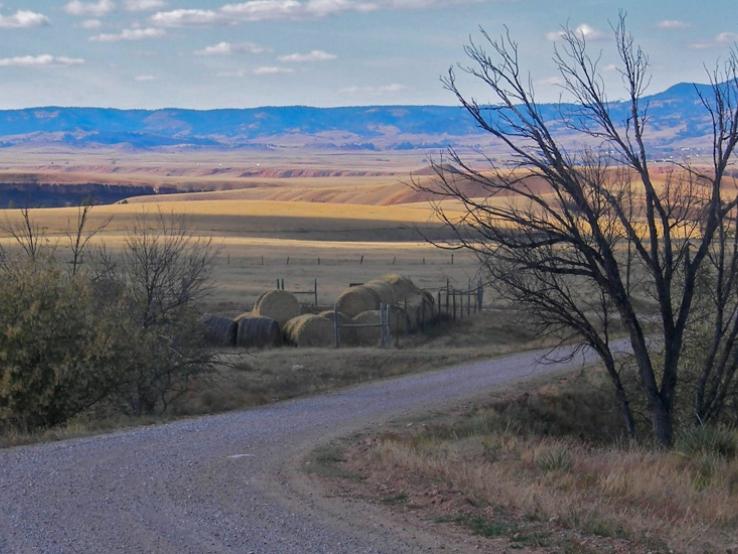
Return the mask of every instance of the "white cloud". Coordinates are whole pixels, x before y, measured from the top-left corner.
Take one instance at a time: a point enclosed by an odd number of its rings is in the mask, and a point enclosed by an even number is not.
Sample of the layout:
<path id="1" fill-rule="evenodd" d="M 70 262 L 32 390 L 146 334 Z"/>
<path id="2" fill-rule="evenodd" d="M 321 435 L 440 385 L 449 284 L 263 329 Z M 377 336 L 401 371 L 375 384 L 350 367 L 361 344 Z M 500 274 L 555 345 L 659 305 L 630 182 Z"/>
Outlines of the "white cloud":
<path id="1" fill-rule="evenodd" d="M 80 0 L 72 0 L 65 5 L 65 11 L 71 15 L 82 16 L 100 17 L 109 13 L 115 9 L 115 3 L 111 0 L 101 0 L 88 2 L 84 2 Z"/>
<path id="2" fill-rule="evenodd" d="M 313 18 L 324 17 L 343 12 L 367 12 L 383 9 L 422 9 L 467 3 L 476 3 L 484 0 L 248 0 L 244 2 L 228 3 L 216 8 L 200 9 L 177 9 L 169 11 L 161 11 L 153 15 L 151 20 L 155 25 L 176 27 L 185 26 L 212 25 L 218 24 L 225 25 L 256 21 Z"/>
<path id="3" fill-rule="evenodd" d="M 324 61 L 334 60 L 338 56 L 321 50 L 313 50 L 306 53 L 296 53 L 280 56 L 278 61 L 289 63 L 300 63 Z"/>
<path id="4" fill-rule="evenodd" d="M 692 25 L 688 23 L 680 20 L 666 19 L 661 21 L 657 25 L 659 28 L 669 30 L 683 29 L 687 28 Z"/>
<path id="5" fill-rule="evenodd" d="M 80 65 L 86 62 L 80 58 L 73 58 L 62 56 L 58 57 L 49 54 L 20 56 L 7 58 L 0 58 L 0 67 L 32 67 L 55 66 L 65 66 Z"/>
<path id="6" fill-rule="evenodd" d="M 134 80 L 138 82 L 149 82 L 157 80 L 156 76 L 147 74 L 141 74 L 143 75 L 138 75 L 134 77 Z"/>
<path id="7" fill-rule="evenodd" d="M 102 26 L 102 22 L 100 20 L 96 19 L 87 19 L 89 20 L 84 20 L 80 25 L 81 27 L 85 29 L 92 30 L 100 28 Z"/>
<path id="8" fill-rule="evenodd" d="M 217 73 L 216 76 L 222 78 L 241 78 L 253 75 L 270 75 L 289 74 L 294 73 L 294 69 L 276 66 L 262 66 L 249 70 L 241 69 L 233 71 L 225 71 Z"/>
<path id="9" fill-rule="evenodd" d="M 550 76 L 552 77 L 543 78 L 536 81 L 536 84 L 546 87 L 551 87 L 560 86 L 564 83 L 560 76 Z"/>
<path id="10" fill-rule="evenodd" d="M 253 43 L 232 43 L 224 41 L 204 48 L 195 52 L 196 55 L 205 56 L 225 56 L 242 53 L 257 54 L 263 53 L 269 51 L 268 49 Z"/>
<path id="11" fill-rule="evenodd" d="M 147 11 L 160 9 L 165 7 L 167 3 L 165 0 L 126 0 L 125 5 L 126 10 L 134 12 L 139 11 Z"/>
<path id="12" fill-rule="evenodd" d="M 222 14 L 227 15 L 248 21 L 257 21 L 271 19 L 281 19 L 295 17 L 304 9 L 304 4 L 296 0 L 251 0 L 251 1 L 235 4 L 227 4 L 219 9 Z"/>
<path id="13" fill-rule="evenodd" d="M 167 27 L 195 26 L 200 25 L 205 25 L 217 23 L 224 23 L 225 19 L 218 13 L 212 10 L 194 9 L 178 9 L 165 12 L 158 12 L 151 17 L 151 21 L 157 25 Z"/>
<path id="14" fill-rule="evenodd" d="M 715 37 L 715 41 L 720 44 L 732 44 L 738 41 L 738 33 L 732 32 L 721 32 Z"/>
<path id="15" fill-rule="evenodd" d="M 727 45 L 731 45 L 738 42 L 738 33 L 732 32 L 721 32 L 712 39 L 712 40 L 693 43 L 688 46 L 693 49 L 705 49 Z"/>
<path id="16" fill-rule="evenodd" d="M 0 14 L 0 28 L 27 28 L 43 26 L 49 24 L 49 19 L 43 14 L 27 10 L 19 10 L 11 15 L 4 15 Z"/>
<path id="17" fill-rule="evenodd" d="M 96 42 L 107 42 L 134 41 L 155 38 L 159 38 L 165 35 L 167 33 L 162 29 L 150 27 L 148 28 L 141 28 L 125 29 L 118 33 L 111 34 L 105 33 L 91 37 L 90 40 Z"/>
<path id="18" fill-rule="evenodd" d="M 407 89 L 407 86 L 397 83 L 393 83 L 389 84 L 376 86 L 351 86 L 340 89 L 338 94 L 345 94 L 352 95 L 356 94 L 375 95 L 384 95 L 402 91 Z"/>
<path id="19" fill-rule="evenodd" d="M 293 73 L 293 69 L 275 66 L 262 66 L 254 69 L 253 72 L 254 75 L 267 75 L 286 74 Z"/>
<path id="20" fill-rule="evenodd" d="M 589 41 L 596 41 L 605 39 L 607 35 L 594 27 L 586 23 L 582 23 L 573 30 L 575 34 Z M 560 30 L 558 31 L 553 31 L 546 34 L 546 38 L 552 41 L 556 41 L 564 36 L 564 30 Z"/>

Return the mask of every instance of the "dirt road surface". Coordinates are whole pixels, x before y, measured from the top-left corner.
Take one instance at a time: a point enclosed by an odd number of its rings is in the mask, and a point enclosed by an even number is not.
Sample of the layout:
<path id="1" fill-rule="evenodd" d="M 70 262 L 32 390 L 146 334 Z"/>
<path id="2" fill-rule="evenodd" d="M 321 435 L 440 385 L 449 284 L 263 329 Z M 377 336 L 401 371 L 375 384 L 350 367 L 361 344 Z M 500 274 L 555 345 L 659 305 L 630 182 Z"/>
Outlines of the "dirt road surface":
<path id="1" fill-rule="evenodd" d="M 592 355 L 580 355 L 568 362 L 541 363 L 542 351 L 517 354 L 404 377 L 361 385 L 340 391 L 252 409 L 80 439 L 0 450 L 0 553 L 257 553 L 391 553 L 436 551 L 441 548 L 434 537 L 392 524 L 361 504 L 326 498 L 301 475 L 300 464 L 310 450 L 332 439 L 399 417 L 475 398 L 498 387 L 580 365 Z M 444 552 L 456 550 L 452 545 L 444 545 Z"/>

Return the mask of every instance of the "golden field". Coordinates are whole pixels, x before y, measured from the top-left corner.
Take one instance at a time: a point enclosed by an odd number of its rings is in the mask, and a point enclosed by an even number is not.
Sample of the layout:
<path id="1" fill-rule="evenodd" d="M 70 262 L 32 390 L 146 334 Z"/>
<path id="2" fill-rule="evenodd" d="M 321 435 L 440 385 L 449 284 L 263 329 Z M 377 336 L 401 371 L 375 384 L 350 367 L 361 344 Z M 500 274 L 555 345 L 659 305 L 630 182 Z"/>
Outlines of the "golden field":
<path id="1" fill-rule="evenodd" d="M 321 305 L 331 305 L 342 289 L 352 282 L 361 282 L 390 271 L 407 274 L 424 287 L 439 287 L 449 279 L 462 287 L 477 276 L 477 264 L 472 256 L 455 253 L 453 266 L 450 252 L 439 250 L 424 242 L 424 236 L 447 237 L 427 201 L 396 203 L 412 198 L 413 192 L 404 182 L 423 161 L 420 155 L 405 156 L 300 154 L 289 160 L 268 155 L 199 154 L 128 154 L 115 157 L 108 151 L 74 157 L 72 153 L 27 153 L 0 167 L 0 177 L 44 174 L 42 181 L 174 185 L 186 191 L 193 180 L 219 190 L 203 192 L 133 197 L 121 203 L 94 207 L 89 222 L 90 229 L 108 223 L 92 243 L 97 246 L 104 244 L 113 254 L 124 244 L 128 233 L 143 215 L 159 213 L 185 215 L 193 235 L 208 240 L 217 253 L 213 270 L 214 284 L 206 309 L 226 313 L 237 313 L 247 308 L 264 289 L 273 287 L 277 278 L 284 279 L 287 289 L 308 290 L 317 278 Z M 32 210 L 33 220 L 43 229 L 50 244 L 62 250 L 67 244 L 66 231 L 75 225 L 78 208 L 49 208 Z M 0 224 L 6 227 L 20 222 L 20 210 L 2 210 Z M 256 177 L 236 177 L 251 172 L 261 173 Z M 1 242 L 7 245 L 11 242 L 7 232 Z"/>

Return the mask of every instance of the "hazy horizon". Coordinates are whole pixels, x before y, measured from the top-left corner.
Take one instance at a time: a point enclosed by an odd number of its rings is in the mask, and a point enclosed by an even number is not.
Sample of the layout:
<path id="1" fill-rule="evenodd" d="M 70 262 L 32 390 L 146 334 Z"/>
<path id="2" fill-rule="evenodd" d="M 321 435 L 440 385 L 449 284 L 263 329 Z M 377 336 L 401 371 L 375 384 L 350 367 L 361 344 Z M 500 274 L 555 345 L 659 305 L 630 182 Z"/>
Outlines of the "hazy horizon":
<path id="1" fill-rule="evenodd" d="M 19 111 L 39 109 L 82 109 L 128 111 L 152 111 L 175 110 L 202 112 L 228 110 L 251 110 L 266 109 L 299 108 L 322 110 L 379 107 L 383 108 L 402 107 L 463 108 L 457 103 L 441 103 L 437 104 L 421 103 L 370 103 L 366 104 L 326 105 L 325 106 L 305 104 L 273 104 L 234 106 L 217 106 L 206 108 L 196 108 L 174 105 L 166 105 L 159 107 L 148 108 L 144 107 L 119 107 L 108 105 L 61 105 L 57 104 L 37 105 L 31 105 L 14 108 L 0 107 L 0 111 Z M 646 96 L 652 96 L 665 92 L 679 85 L 686 84 L 707 85 L 703 82 L 677 81 L 658 90 L 648 90 Z M 541 102 L 545 104 L 555 104 L 559 100 L 554 99 Z M 621 98 L 612 98 L 614 102 L 622 100 Z"/>

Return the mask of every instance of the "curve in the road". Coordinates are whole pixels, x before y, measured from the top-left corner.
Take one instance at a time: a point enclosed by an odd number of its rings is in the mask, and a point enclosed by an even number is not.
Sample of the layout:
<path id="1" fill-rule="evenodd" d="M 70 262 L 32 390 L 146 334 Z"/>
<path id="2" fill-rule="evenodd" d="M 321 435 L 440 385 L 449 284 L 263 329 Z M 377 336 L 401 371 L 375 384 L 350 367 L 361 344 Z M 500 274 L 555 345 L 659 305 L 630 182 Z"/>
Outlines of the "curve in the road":
<path id="1" fill-rule="evenodd" d="M 586 363 L 587 355 L 566 362 L 542 363 L 543 351 L 534 351 L 354 387 L 335 392 L 242 411 L 79 439 L 0 451 L 0 552 L 5 553 L 276 553 L 385 553 L 420 551 L 410 538 L 357 522 L 342 521 L 315 503 L 294 498 L 287 480 L 296 460 L 307 448 L 387 419 L 472 398 L 499 386 Z"/>

